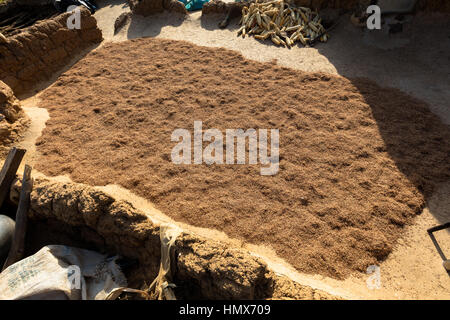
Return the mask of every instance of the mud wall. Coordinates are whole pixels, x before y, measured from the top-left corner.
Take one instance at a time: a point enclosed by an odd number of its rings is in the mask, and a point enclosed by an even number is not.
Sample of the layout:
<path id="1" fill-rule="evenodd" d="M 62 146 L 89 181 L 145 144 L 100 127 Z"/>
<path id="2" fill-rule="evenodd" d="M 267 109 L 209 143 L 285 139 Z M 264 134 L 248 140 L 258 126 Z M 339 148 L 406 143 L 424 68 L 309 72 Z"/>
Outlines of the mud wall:
<path id="1" fill-rule="evenodd" d="M 18 99 L 14 95 L 12 89 L 0 80 L 0 156 L 6 154 L 7 150 L 7 146 L 18 140 L 18 139 L 29 125 L 29 120 L 22 109 Z"/>
<path id="2" fill-rule="evenodd" d="M 127 0 L 128 3 L 133 14 L 138 14 L 144 16 L 148 16 L 152 14 L 159 13 L 165 10 L 173 12 L 177 12 L 183 14 L 187 14 L 187 10 L 182 2 L 175 0 Z"/>
<path id="3" fill-rule="evenodd" d="M 37 82 L 51 78 L 52 74 L 68 63 L 74 56 L 93 44 L 101 42 L 102 38 L 102 34 L 94 17 L 90 15 L 89 11 L 82 7 L 81 12 L 81 29 L 75 29 L 71 30 L 67 28 L 67 20 L 71 13 L 64 13 L 52 19 L 45 20 L 38 22 L 34 25 L 25 29 L 20 33 L 10 37 L 0 38 L 0 79 L 13 89 L 15 94 L 21 94 L 32 88 Z"/>
<path id="4" fill-rule="evenodd" d="M 139 269 L 133 272 L 134 278 L 128 280 L 136 286 L 149 285 L 156 276 L 159 268 L 160 258 L 160 247 L 159 226 L 155 224 L 144 214 L 127 202 L 118 200 L 94 188 L 80 184 L 55 182 L 45 179 L 36 179 L 31 196 L 31 207 L 29 215 L 32 224 L 57 225 L 57 229 L 64 230 L 65 235 L 83 239 L 99 251 L 119 254 L 139 261 Z M 171 253 L 172 260 L 171 275 L 172 282 L 177 285 L 176 293 L 178 299 L 254 299 L 277 298 L 313 299 L 337 299 L 329 294 L 291 281 L 284 277 L 276 276 L 263 261 L 240 248 L 236 248 L 224 243 L 183 232 L 177 239 Z M 17 203 L 21 187 L 19 178 L 13 185 L 11 191 L 11 200 Z M 40 232 L 40 237 L 51 236 L 48 232 Z"/>

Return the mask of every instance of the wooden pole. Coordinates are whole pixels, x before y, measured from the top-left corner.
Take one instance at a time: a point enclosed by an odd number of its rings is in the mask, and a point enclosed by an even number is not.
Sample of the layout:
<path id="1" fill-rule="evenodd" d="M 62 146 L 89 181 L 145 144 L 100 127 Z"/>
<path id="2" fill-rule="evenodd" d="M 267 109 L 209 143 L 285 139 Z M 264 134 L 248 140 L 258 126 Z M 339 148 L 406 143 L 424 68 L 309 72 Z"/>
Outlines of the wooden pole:
<path id="1" fill-rule="evenodd" d="M 0 207 L 2 206 L 4 201 L 9 194 L 11 185 L 14 180 L 16 176 L 16 173 L 25 154 L 26 150 L 22 149 L 18 149 L 14 147 L 10 151 L 8 155 L 0 172 Z"/>
<path id="2" fill-rule="evenodd" d="M 27 225 L 27 217 L 30 205 L 30 196 L 33 186 L 33 180 L 31 176 L 32 167 L 25 165 L 25 168 L 22 183 L 22 187 L 20 195 L 20 198 L 16 215 L 16 223 L 14 235 L 10 251 L 3 267 L 2 271 L 11 265 L 18 261 L 22 259 L 24 255 L 24 250 Z"/>

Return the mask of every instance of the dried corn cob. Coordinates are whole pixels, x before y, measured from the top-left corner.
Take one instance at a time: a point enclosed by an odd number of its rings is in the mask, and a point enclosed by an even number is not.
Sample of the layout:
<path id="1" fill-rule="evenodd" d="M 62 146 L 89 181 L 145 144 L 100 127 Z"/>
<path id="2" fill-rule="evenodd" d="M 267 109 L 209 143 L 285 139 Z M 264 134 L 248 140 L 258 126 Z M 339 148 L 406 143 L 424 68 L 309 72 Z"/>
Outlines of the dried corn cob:
<path id="1" fill-rule="evenodd" d="M 238 35 L 254 35 L 255 39 L 264 40 L 270 38 L 275 45 L 282 45 L 290 47 L 298 41 L 305 45 L 312 43 L 317 39 L 323 42 L 327 41 L 329 37 L 326 33 L 325 29 L 321 24 L 321 18 L 317 12 L 305 7 L 295 7 L 288 4 L 281 0 L 277 0 L 266 2 L 262 2 L 265 0 L 256 0 L 242 9 L 241 27 L 238 31 Z"/>

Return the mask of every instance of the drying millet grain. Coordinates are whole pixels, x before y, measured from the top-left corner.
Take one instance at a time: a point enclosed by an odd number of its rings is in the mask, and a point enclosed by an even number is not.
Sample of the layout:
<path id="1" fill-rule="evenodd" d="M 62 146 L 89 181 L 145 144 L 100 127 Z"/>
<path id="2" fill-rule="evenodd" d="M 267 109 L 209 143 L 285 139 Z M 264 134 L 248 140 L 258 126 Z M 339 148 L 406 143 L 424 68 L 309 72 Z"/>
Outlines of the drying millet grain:
<path id="1" fill-rule="evenodd" d="M 119 184 L 152 201 L 158 209 L 175 219 L 197 226 L 214 228 L 245 241 L 270 247 L 300 271 L 342 278 L 384 259 L 391 251 L 402 230 L 424 206 L 436 185 L 450 178 L 450 129 L 428 110 L 427 105 L 397 90 L 381 87 L 366 79 L 351 79 L 320 73 L 308 73 L 277 66 L 275 62 L 263 63 L 248 60 L 238 53 L 225 49 L 200 47 L 185 42 L 156 39 L 138 39 L 125 42 L 107 44 L 86 56 L 42 94 L 40 106 L 49 109 L 50 119 L 37 144 L 42 157 L 36 168 L 49 175 L 68 174 L 74 181 L 96 185 Z M 171 162 L 171 150 L 177 143 L 171 141 L 171 133 L 178 128 L 184 128 L 192 132 L 195 120 L 203 121 L 203 129 L 280 129 L 280 166 L 278 174 L 271 176 L 260 176 L 260 165 L 176 165 Z"/>

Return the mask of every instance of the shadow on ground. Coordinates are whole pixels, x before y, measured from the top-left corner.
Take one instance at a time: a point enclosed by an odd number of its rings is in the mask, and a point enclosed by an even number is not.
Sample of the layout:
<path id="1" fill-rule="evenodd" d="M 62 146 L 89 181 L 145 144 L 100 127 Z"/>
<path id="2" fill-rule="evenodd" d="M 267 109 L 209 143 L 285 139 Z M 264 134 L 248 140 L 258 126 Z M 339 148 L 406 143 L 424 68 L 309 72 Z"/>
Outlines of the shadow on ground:
<path id="1" fill-rule="evenodd" d="M 120 5 L 123 7 L 121 8 L 127 8 L 128 6 L 128 4 L 126 0 L 97 0 L 98 7 L 99 9 L 106 8 L 111 8 L 115 6 Z"/>
<path id="2" fill-rule="evenodd" d="M 128 39 L 132 39 L 146 37 L 155 37 L 159 35 L 163 27 L 167 26 L 171 26 L 175 27 L 179 26 L 184 22 L 185 16 L 179 13 L 175 13 L 163 12 L 165 13 L 152 15 L 148 17 L 144 17 L 139 15 L 133 15 L 128 29 L 127 36 Z M 151 23 L 147 22 L 151 19 Z"/>
<path id="3" fill-rule="evenodd" d="M 381 136 L 385 144 L 385 150 L 401 172 L 417 189 L 424 197 L 427 205 L 436 219 L 442 223 L 450 221 L 450 215 L 443 213 L 442 208 L 437 208 L 429 205 L 435 192 L 439 192 L 442 185 L 450 181 L 450 127 L 442 123 L 438 116 L 432 113 L 423 102 L 410 96 L 399 90 L 390 88 L 376 88 L 376 84 L 369 80 L 352 78 L 352 83 L 364 97 L 371 109 L 372 114 L 377 124 Z M 367 90 L 372 86 L 374 90 Z M 391 190 L 394 194 L 397 190 Z M 382 94 L 378 93 L 381 89 Z M 373 93 L 378 91 L 377 95 Z"/>
<path id="4" fill-rule="evenodd" d="M 444 192 L 450 198 L 450 187 L 446 187 L 450 179 L 450 126 L 450 110 L 449 81 L 450 67 L 448 63 L 450 48 L 449 36 L 441 30 L 448 30 L 450 23 L 449 15 L 434 14 L 425 16 L 410 17 L 411 21 L 404 24 L 404 31 L 398 34 L 388 34 L 385 24 L 380 32 L 356 28 L 349 24 L 346 16 L 341 16 L 340 26 L 333 31 L 329 43 L 316 45 L 316 49 L 332 63 L 338 73 L 350 79 L 363 95 L 370 106 L 386 146 L 386 150 L 395 162 L 399 169 L 417 188 L 424 195 L 430 211 L 439 222 L 445 223 L 450 221 L 450 211 L 437 204 L 435 193 L 440 194 Z M 370 78 L 383 87 L 395 87 L 402 90 L 384 88 L 386 95 L 381 95 L 384 99 L 369 95 L 360 87 L 368 81 L 358 77 Z M 429 104 L 427 108 L 418 107 L 422 103 L 412 97 L 417 97 Z M 393 94 L 397 90 L 395 100 Z"/>
<path id="5" fill-rule="evenodd" d="M 450 42 L 446 33 L 441 31 L 450 29 L 450 15 L 445 15 L 434 14 L 426 16 L 416 16 L 409 22 L 404 24 L 404 31 L 397 34 L 388 34 L 386 26 L 381 30 L 372 31 L 356 28 L 348 22 L 348 16 L 341 16 L 339 26 L 332 31 L 330 40 L 325 44 L 318 44 L 315 48 L 333 64 L 339 74 L 349 78 L 362 77 L 367 77 L 375 81 L 382 86 L 395 87 L 428 103 L 432 111 L 442 119 L 445 123 L 450 124 L 450 113 L 448 88 L 450 87 L 450 66 L 449 62 Z"/>
<path id="6" fill-rule="evenodd" d="M 52 85 L 62 74 L 71 69 L 73 65 L 75 65 L 78 61 L 82 59 L 92 51 L 93 51 L 101 45 L 99 44 L 94 44 L 72 58 L 70 62 L 62 68 L 53 74 L 50 79 L 38 83 L 30 90 L 18 96 L 19 99 L 22 100 L 29 98 L 46 89 Z"/>

